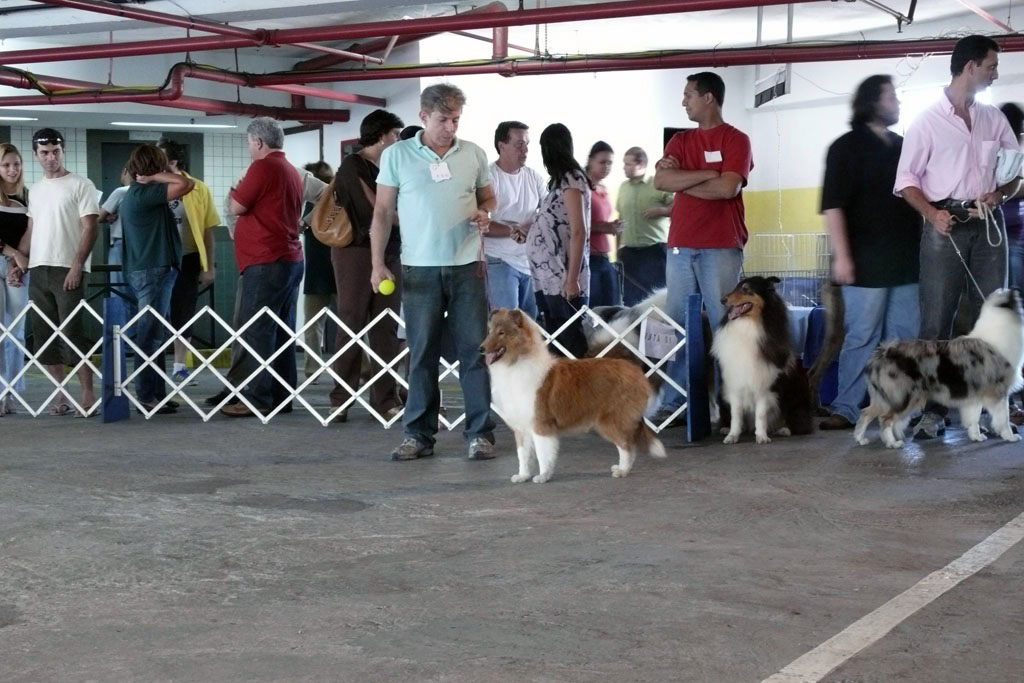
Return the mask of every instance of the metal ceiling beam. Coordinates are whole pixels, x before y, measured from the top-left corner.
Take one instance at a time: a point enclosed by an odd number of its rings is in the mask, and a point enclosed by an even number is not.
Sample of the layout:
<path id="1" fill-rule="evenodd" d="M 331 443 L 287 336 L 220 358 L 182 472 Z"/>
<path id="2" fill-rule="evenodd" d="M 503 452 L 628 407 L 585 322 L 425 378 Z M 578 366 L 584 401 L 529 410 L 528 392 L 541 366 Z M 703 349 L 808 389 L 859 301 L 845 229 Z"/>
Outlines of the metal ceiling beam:
<path id="1" fill-rule="evenodd" d="M 301 82 L 310 83 L 372 81 L 376 80 L 486 74 L 500 74 L 505 76 L 701 67 L 710 68 L 745 65 L 798 63 L 893 58 L 919 54 L 951 54 L 957 39 L 934 39 L 901 41 L 861 41 L 820 45 L 782 45 L 679 52 L 672 52 L 585 56 L 577 58 L 520 58 L 482 64 L 446 64 L 393 68 L 338 70 L 306 73 L 284 72 L 253 77 L 253 83 L 260 85 Z M 993 36 L 1003 52 L 1024 52 L 1024 35 L 1012 34 L 1004 36 Z"/>
<path id="2" fill-rule="evenodd" d="M 1012 32 L 1015 30 L 1008 24 L 1003 22 L 979 6 L 969 0 L 958 0 L 959 3 L 988 22 L 993 24 L 1008 32 Z"/>
<path id="3" fill-rule="evenodd" d="M 861 2 L 867 5 L 891 16 L 897 20 L 897 27 L 901 30 L 904 24 L 908 25 L 912 24 L 916 0 L 911 0 L 910 8 L 907 15 L 879 2 L 879 0 L 861 0 Z"/>
<path id="4" fill-rule="evenodd" d="M 436 35 L 436 33 L 416 34 L 401 36 L 395 34 L 387 38 L 380 39 L 363 44 L 356 44 L 349 47 L 365 54 L 369 54 L 385 50 L 384 60 L 390 54 L 389 50 L 397 46 L 409 44 Z M 293 66 L 293 70 L 312 70 L 328 68 L 347 61 L 343 58 L 333 58 L 329 56 L 322 56 L 299 62 Z M 469 10 L 461 15 L 508 12 L 507 7 L 501 2 L 496 1 Z"/>
<path id="5" fill-rule="evenodd" d="M 275 32 L 265 29 L 248 29 L 192 17 L 181 17 L 161 12 L 131 7 L 104 0 L 32 0 L 38 3 L 56 7 L 76 9 L 101 14 L 211 33 L 217 35 L 249 41 L 253 45 L 271 44 L 269 39 Z M 315 45 L 308 42 L 290 42 L 284 43 L 310 50 L 324 52 L 330 55 L 380 64 L 381 59 L 338 49 Z"/>
<path id="6" fill-rule="evenodd" d="M 475 29 L 619 18 L 806 3 L 819 0 L 618 0 L 620 1 L 485 14 L 466 13 L 452 16 L 270 31 L 267 43 L 275 45 L 296 43 L 344 40 L 397 35 L 401 36 Z M 178 39 L 173 41 L 160 40 L 36 49 L 0 52 L 0 63 L 12 64 L 122 57 L 252 47 L 253 41 L 247 38 L 223 36 Z"/>

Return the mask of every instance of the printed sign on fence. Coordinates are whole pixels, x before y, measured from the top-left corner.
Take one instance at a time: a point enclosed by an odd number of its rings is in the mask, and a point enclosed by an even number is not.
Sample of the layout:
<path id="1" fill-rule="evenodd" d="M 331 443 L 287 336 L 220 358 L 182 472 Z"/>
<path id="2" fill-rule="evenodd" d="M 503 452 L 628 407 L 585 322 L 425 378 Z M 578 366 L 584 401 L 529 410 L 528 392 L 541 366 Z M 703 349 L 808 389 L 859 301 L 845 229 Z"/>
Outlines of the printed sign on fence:
<path id="1" fill-rule="evenodd" d="M 661 359 L 667 356 L 669 360 L 675 360 L 676 354 L 671 352 L 678 342 L 677 331 L 673 326 L 649 319 L 642 320 L 640 327 L 640 350 L 646 357 Z"/>

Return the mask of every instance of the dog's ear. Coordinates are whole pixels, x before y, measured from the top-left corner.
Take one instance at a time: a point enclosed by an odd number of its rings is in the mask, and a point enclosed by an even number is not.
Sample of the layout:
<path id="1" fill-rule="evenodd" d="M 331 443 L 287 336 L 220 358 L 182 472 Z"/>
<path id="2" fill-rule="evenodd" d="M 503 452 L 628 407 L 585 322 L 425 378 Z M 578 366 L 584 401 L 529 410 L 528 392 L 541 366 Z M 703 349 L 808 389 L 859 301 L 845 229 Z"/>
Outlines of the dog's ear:
<path id="1" fill-rule="evenodd" d="M 765 277 L 766 282 L 771 286 L 773 286 L 781 282 L 780 278 L 779 278 L 775 276 L 770 276 L 766 278 Z"/>
<path id="2" fill-rule="evenodd" d="M 515 308 L 510 310 L 510 316 L 514 324 L 519 327 L 524 327 L 524 321 L 523 312 L 519 308 Z"/>
<path id="3" fill-rule="evenodd" d="M 495 308 L 490 311 L 489 315 L 489 319 L 494 319 L 495 315 L 506 309 L 499 308 Z"/>

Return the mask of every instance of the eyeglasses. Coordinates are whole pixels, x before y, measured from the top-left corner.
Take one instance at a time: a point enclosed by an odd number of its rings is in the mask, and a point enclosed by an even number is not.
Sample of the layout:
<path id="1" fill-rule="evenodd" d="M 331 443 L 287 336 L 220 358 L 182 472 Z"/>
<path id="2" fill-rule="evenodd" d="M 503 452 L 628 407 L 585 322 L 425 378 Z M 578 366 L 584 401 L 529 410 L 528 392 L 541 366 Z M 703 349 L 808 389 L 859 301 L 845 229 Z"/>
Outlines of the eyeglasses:
<path id="1" fill-rule="evenodd" d="M 57 145 L 63 146 L 64 142 L 63 138 L 57 137 L 37 137 L 33 139 L 34 144 Z"/>

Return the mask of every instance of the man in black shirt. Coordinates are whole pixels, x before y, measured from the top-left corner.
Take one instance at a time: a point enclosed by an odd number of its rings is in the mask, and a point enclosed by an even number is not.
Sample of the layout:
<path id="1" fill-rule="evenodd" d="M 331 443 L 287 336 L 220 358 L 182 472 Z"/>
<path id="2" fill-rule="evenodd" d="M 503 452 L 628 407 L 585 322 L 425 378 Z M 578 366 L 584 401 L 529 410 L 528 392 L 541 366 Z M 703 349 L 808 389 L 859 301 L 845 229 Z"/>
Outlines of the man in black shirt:
<path id="1" fill-rule="evenodd" d="M 851 131 L 836 140 L 828 150 L 821 204 L 832 242 L 832 279 L 841 286 L 845 310 L 845 337 L 839 360 L 838 395 L 831 405 L 832 415 L 821 423 L 821 429 L 845 429 L 854 427 L 866 389 L 865 366 L 874 350 L 882 340 L 917 338 L 920 320 L 918 290 L 919 252 L 922 224 L 919 215 L 903 200 L 892 192 L 904 139 L 887 129 L 899 120 L 899 103 L 890 76 L 874 75 L 859 84 L 854 98 Z"/>

